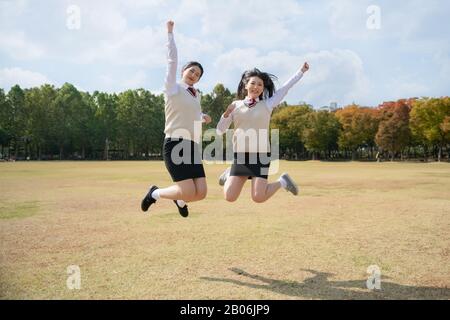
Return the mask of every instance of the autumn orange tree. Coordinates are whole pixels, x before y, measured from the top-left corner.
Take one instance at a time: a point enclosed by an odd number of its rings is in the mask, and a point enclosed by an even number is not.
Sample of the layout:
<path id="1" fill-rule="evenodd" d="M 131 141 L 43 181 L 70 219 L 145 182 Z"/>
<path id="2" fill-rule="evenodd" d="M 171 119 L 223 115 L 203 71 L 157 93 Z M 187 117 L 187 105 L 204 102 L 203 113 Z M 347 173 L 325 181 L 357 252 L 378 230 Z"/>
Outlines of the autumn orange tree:
<path id="1" fill-rule="evenodd" d="M 403 155 L 402 151 L 411 143 L 411 132 L 409 126 L 409 116 L 412 104 L 415 99 L 402 99 L 395 102 L 385 102 L 378 107 L 380 114 L 380 121 L 377 133 L 375 137 L 375 141 L 382 152 L 387 151 L 389 154 L 392 162 L 398 152 L 403 160 Z"/>
<path id="2" fill-rule="evenodd" d="M 338 145 L 341 150 L 350 150 L 352 154 L 352 160 L 356 160 L 357 150 L 362 147 L 367 147 L 373 150 L 375 137 L 378 129 L 378 118 L 376 115 L 376 110 L 369 108 L 364 108 L 354 104 L 351 105 L 337 111 L 336 116 L 341 125 L 341 129 L 339 133 Z"/>

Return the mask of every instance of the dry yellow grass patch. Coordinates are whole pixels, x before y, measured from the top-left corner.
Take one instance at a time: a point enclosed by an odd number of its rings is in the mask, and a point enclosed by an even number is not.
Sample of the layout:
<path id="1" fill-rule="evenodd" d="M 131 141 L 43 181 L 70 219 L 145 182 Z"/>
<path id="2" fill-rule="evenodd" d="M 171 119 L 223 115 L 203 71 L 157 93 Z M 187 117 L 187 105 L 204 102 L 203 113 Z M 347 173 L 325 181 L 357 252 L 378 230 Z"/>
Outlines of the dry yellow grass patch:
<path id="1" fill-rule="evenodd" d="M 450 164 L 295 162 L 280 161 L 281 170 L 289 172 L 302 188 L 298 198 L 281 191 L 265 204 L 254 204 L 249 196 L 250 182 L 246 185 L 240 199 L 234 203 L 225 202 L 216 180 L 226 165 L 206 165 L 209 193 L 206 200 L 190 204 L 190 218 L 181 218 L 172 202 L 161 200 L 144 215 L 140 210 L 140 201 L 150 183 L 166 187 L 171 181 L 162 162 L 66 162 L 0 163 L 0 299 L 88 299 L 92 298 L 107 299 L 394 299 L 450 299 L 449 257 L 450 245 Z M 381 291 L 371 291 L 366 288 L 367 267 L 376 264 L 381 268 Z M 68 265 L 79 265 L 81 272 L 81 290 L 69 290 L 66 285 Z"/>

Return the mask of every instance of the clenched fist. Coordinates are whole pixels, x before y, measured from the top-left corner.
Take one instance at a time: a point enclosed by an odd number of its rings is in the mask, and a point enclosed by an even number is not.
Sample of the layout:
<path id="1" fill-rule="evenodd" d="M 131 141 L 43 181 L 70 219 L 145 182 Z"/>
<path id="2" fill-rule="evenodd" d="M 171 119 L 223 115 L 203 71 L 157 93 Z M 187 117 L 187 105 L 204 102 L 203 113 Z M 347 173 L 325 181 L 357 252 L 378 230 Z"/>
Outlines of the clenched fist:
<path id="1" fill-rule="evenodd" d="M 171 20 L 169 20 L 166 25 L 167 25 L 167 29 L 168 33 L 172 33 L 173 31 L 174 26 L 174 22 Z"/>

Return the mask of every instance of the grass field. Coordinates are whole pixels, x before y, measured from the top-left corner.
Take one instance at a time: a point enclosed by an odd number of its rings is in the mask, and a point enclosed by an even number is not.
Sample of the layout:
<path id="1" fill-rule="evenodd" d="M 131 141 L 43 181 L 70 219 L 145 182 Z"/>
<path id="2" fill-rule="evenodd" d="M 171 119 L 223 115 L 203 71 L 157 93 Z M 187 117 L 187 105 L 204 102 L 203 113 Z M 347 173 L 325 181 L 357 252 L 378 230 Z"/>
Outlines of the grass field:
<path id="1" fill-rule="evenodd" d="M 162 162 L 32 162 L 0 163 L 0 299 L 312 299 L 450 299 L 450 163 L 357 163 L 290 162 L 280 161 L 281 170 L 289 172 L 302 188 L 298 198 L 282 190 L 266 203 L 256 204 L 251 201 L 248 182 L 240 198 L 236 203 L 226 203 L 216 180 L 226 165 L 206 165 L 209 191 L 206 200 L 190 204 L 190 218 L 182 219 L 171 201 L 160 201 L 145 215 L 140 210 L 140 201 L 150 183 L 165 186 L 169 185 L 170 179 Z M 370 265 L 378 265 L 381 271 L 381 290 L 366 289 L 367 269 Z M 78 265 L 81 272 L 81 290 L 67 289 L 67 268 L 71 265 Z"/>

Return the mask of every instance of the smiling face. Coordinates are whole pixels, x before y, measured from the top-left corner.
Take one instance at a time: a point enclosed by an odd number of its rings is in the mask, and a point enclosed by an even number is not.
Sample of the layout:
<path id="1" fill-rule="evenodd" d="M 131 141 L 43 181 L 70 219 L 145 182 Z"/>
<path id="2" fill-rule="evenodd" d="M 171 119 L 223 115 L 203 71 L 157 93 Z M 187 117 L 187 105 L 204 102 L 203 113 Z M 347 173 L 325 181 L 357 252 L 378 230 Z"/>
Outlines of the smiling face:
<path id="1" fill-rule="evenodd" d="M 202 74 L 201 69 L 197 66 L 193 65 L 185 69 L 182 74 L 182 78 L 184 82 L 190 86 L 192 86 L 199 81 L 200 78 Z"/>
<path id="2" fill-rule="evenodd" d="M 262 79 L 256 76 L 254 76 L 249 78 L 247 84 L 246 83 L 245 88 L 247 91 L 247 97 L 254 99 L 258 98 L 264 91 L 264 83 Z"/>

